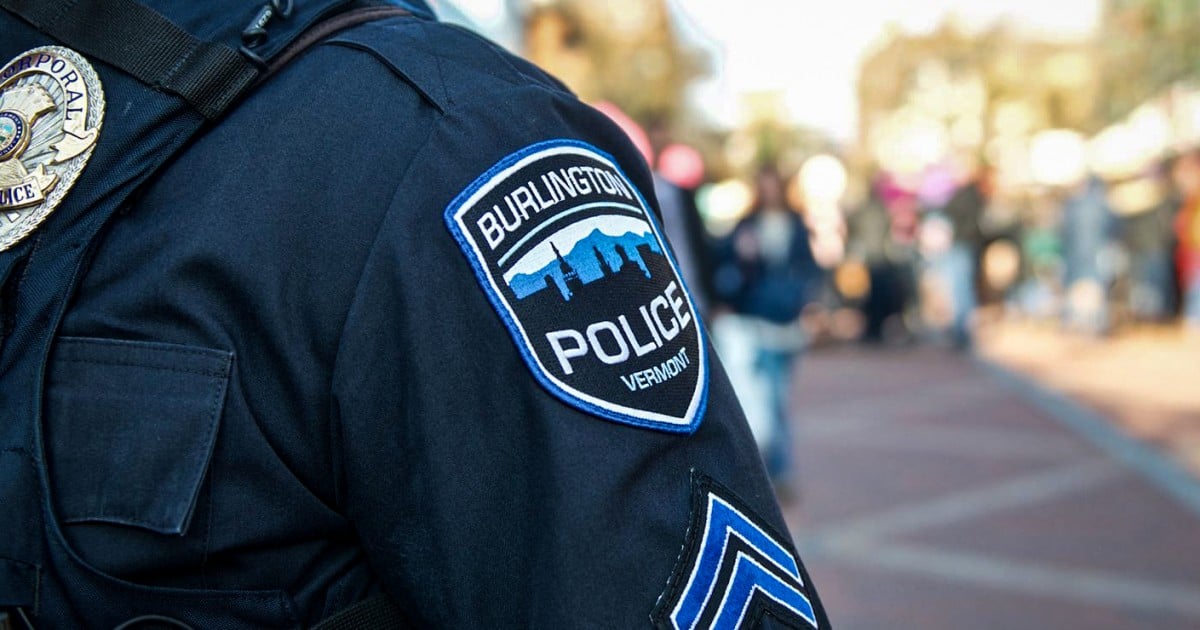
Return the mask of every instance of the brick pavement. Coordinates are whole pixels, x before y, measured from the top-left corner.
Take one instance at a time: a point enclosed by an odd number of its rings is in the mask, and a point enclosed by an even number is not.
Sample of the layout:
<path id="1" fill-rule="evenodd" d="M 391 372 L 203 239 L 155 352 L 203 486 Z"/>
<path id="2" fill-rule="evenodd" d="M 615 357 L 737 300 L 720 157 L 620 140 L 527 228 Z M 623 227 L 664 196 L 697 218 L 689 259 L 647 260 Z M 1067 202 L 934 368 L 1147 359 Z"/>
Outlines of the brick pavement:
<path id="1" fill-rule="evenodd" d="M 1061 333 L 1054 324 L 997 319 L 981 330 L 979 347 L 980 355 L 1068 394 L 1081 403 L 1113 420 L 1125 431 L 1166 452 L 1200 476 L 1200 336 L 1186 335 L 1176 326 L 1151 327 L 1123 329 L 1111 338 L 1096 340 Z"/>
<path id="2" fill-rule="evenodd" d="M 909 350 L 834 349 L 810 353 L 801 367 L 796 407 L 799 503 L 785 507 L 789 524 L 836 628 L 842 630 L 892 628 L 1114 628 L 1200 629 L 1200 484 L 1165 458 L 1114 431 L 1102 420 L 1018 377 L 967 357 L 928 347 Z"/>

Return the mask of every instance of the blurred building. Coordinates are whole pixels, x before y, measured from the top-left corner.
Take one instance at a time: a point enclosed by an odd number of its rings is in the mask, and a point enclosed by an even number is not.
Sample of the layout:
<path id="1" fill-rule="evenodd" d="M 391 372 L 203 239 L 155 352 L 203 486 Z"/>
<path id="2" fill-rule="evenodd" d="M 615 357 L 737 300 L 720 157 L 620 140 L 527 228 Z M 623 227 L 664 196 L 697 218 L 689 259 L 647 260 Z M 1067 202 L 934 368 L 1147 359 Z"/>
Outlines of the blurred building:
<path id="1" fill-rule="evenodd" d="M 1055 183 L 1056 177 L 1044 182 L 1037 172 L 1037 136 L 1053 130 L 1059 137 L 1042 136 L 1050 150 L 1068 145 L 1065 132 L 1080 134 L 1073 142 L 1089 141 L 1089 161 L 1098 152 L 1100 164 L 1089 164 L 1111 178 L 1127 178 L 1168 152 L 1200 140 L 1200 0 L 1106 0 L 1098 29 L 1091 38 L 1057 39 L 1026 31 L 1009 22 L 972 34 L 949 22 L 930 34 L 914 35 L 894 31 L 862 61 L 858 84 L 860 138 L 872 161 L 892 171 L 918 172 L 951 156 L 983 158 L 1000 167 L 1011 185 Z"/>
<path id="2" fill-rule="evenodd" d="M 1103 75 L 1101 101 L 1098 110 L 1107 123 L 1127 115 L 1144 102 L 1159 95 L 1175 84 L 1200 77 L 1200 2 L 1193 0 L 1106 0 L 1098 48 Z"/>
<path id="3" fill-rule="evenodd" d="M 592 2 L 585 0 L 542 0 L 529 3 L 524 20 L 524 55 L 565 82 L 585 101 L 612 101 L 637 120 L 674 119 L 685 105 L 684 93 L 689 83 L 703 72 L 705 62 L 699 53 L 684 46 L 671 27 L 669 13 L 663 0 L 612 0 L 608 2 Z"/>
<path id="4" fill-rule="evenodd" d="M 1059 128 L 1086 128 L 1092 125 L 1100 86 L 1099 69 L 1089 41 L 1055 41 L 1034 36 L 1004 23 L 979 33 L 968 33 L 949 22 L 927 35 L 912 35 L 894 31 L 862 62 L 857 89 L 859 100 L 859 135 L 874 160 L 889 171 L 917 173 L 954 155 L 985 158 L 996 164 L 1027 153 L 1026 141 L 1039 130 Z"/>

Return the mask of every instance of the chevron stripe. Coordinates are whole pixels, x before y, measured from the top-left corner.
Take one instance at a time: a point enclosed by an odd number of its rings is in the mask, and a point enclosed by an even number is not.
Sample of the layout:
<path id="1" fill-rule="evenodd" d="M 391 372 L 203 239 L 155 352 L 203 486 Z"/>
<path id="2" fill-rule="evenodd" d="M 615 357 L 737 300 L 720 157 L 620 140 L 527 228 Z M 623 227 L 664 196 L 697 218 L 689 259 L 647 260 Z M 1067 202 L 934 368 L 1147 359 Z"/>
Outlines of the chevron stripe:
<path id="1" fill-rule="evenodd" d="M 803 591 L 803 582 L 796 559 L 790 551 L 734 506 L 710 491 L 707 495 L 706 515 L 702 540 L 686 585 L 670 617 L 673 626 L 679 630 L 692 630 L 697 627 L 714 597 L 720 599 L 711 628 L 738 628 L 757 594 L 765 596 L 804 619 L 813 627 L 817 626 L 812 606 Z M 753 552 L 733 551 L 729 548 L 735 542 Z M 724 573 L 729 573 L 729 577 L 722 580 Z"/>
<path id="2" fill-rule="evenodd" d="M 719 607 L 717 617 L 711 627 L 715 630 L 735 630 L 740 627 L 756 595 L 760 594 L 771 599 L 807 621 L 816 629 L 815 614 L 809 601 L 794 585 L 788 584 L 750 557 L 738 552 L 733 574 Z"/>

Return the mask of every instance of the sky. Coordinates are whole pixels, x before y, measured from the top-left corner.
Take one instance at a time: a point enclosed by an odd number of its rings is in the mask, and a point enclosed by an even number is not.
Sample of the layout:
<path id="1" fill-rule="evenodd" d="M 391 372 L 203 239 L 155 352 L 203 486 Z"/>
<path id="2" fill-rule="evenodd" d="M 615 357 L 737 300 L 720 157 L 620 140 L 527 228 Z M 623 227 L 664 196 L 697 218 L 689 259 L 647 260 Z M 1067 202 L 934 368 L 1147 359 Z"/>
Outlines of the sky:
<path id="1" fill-rule="evenodd" d="M 714 69 L 713 77 L 694 87 L 693 101 L 716 124 L 730 127 L 738 124 L 744 94 L 763 91 L 781 91 L 787 109 L 794 122 L 817 128 L 840 140 L 851 140 L 856 130 L 855 83 L 859 61 L 893 22 L 906 32 L 926 33 L 935 29 L 946 15 L 955 15 L 967 28 L 981 28 L 1004 17 L 1040 35 L 1062 38 L 1084 37 L 1094 29 L 1099 17 L 1100 0 L 741 0 L 669 0 L 681 36 L 710 53 Z"/>
<path id="2" fill-rule="evenodd" d="M 791 121 L 821 130 L 838 140 L 851 141 L 856 130 L 855 83 L 859 61 L 893 22 L 906 32 L 929 33 L 948 15 L 955 15 L 967 28 L 980 28 L 1006 17 L 1028 30 L 1051 37 L 1080 38 L 1093 30 L 1099 18 L 1100 0 L 667 0 L 681 38 L 707 52 L 712 63 L 712 76 L 693 87 L 692 102 L 715 125 L 732 128 L 739 124 L 744 96 L 751 92 L 780 91 Z M 513 41 L 512 0 L 441 0 L 440 8 L 459 8 L 477 24 L 511 47 Z"/>

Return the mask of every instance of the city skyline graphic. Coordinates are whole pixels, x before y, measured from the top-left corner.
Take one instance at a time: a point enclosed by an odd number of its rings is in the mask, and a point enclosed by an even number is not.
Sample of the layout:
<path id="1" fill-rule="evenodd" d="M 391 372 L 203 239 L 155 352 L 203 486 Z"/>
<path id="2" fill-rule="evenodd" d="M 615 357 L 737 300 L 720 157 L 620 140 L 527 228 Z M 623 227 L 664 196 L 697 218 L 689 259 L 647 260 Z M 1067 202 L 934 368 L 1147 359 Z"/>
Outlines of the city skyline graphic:
<path id="1" fill-rule="evenodd" d="M 634 277 L 646 280 L 652 278 L 658 265 L 654 259 L 665 258 L 661 247 L 650 226 L 643 221 L 625 220 L 613 225 L 612 217 L 597 217 L 559 231 L 546 239 L 514 265 L 504 275 L 506 283 L 516 300 L 524 300 L 553 287 L 560 301 L 570 301 L 583 287 L 604 279 L 619 277 Z"/>

